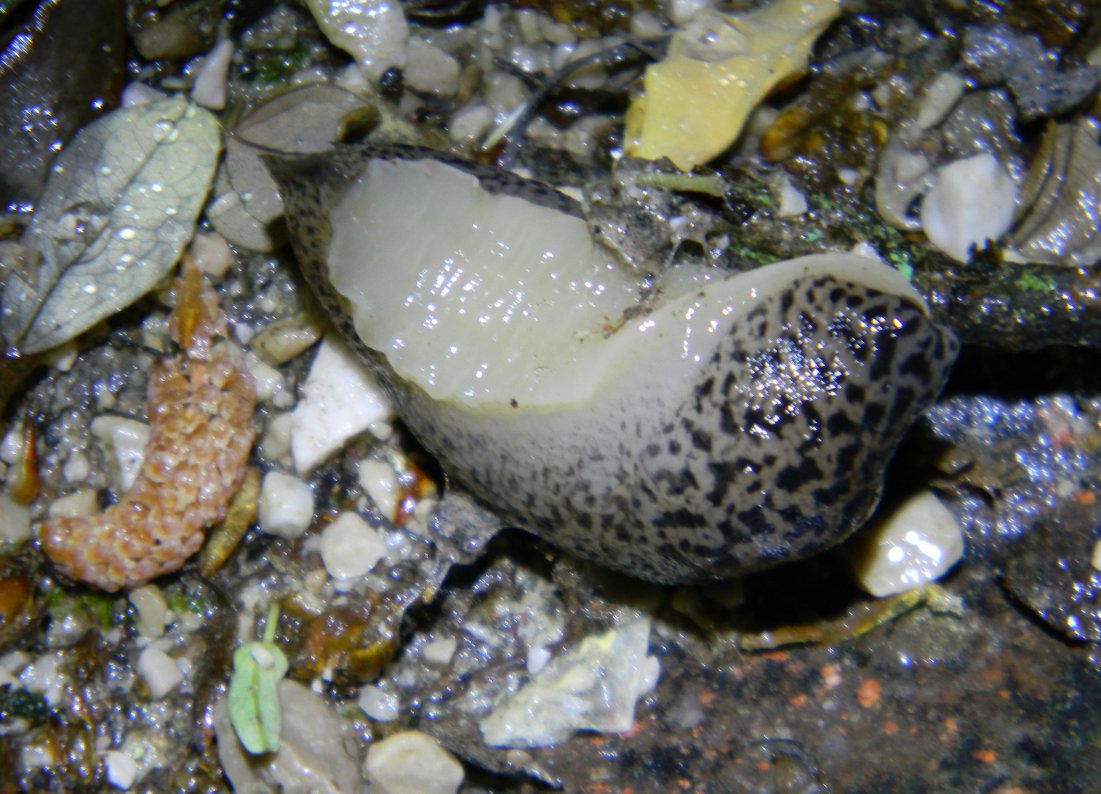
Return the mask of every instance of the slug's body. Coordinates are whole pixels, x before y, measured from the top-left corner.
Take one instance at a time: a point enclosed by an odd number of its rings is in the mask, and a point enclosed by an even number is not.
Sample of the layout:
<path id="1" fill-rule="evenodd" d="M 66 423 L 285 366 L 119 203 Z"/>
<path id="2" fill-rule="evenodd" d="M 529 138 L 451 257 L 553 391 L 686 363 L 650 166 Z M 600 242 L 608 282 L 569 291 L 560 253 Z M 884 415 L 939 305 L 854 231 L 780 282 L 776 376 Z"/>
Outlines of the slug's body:
<path id="1" fill-rule="evenodd" d="M 66 576 L 108 592 L 140 586 L 161 575 L 177 570 L 202 546 L 206 528 L 225 517 L 227 503 L 241 483 L 254 435 L 252 421 L 255 399 L 250 377 L 224 355 L 210 351 L 211 340 L 219 330 L 221 315 L 212 295 L 202 291 L 197 270 L 191 269 L 182 280 L 172 324 L 174 338 L 182 349 L 180 356 L 157 364 L 150 378 L 148 393 L 150 435 L 141 472 L 122 499 L 100 515 L 58 518 L 45 522 L 38 531 L 41 548 Z"/>
<path id="2" fill-rule="evenodd" d="M 392 391 L 402 418 L 453 477 L 507 520 L 587 558 L 658 582 L 687 582 L 714 579 L 809 555 L 834 545 L 863 523 L 878 500 L 883 470 L 898 440 L 939 391 L 955 353 L 955 341 L 930 323 L 921 300 L 897 272 L 870 260 L 841 254 L 804 257 L 736 275 L 674 268 L 646 286 L 602 259 L 569 200 L 540 185 L 459 163 L 442 163 L 414 149 L 380 154 L 354 150 L 277 164 L 299 257 L 327 305 Z"/>

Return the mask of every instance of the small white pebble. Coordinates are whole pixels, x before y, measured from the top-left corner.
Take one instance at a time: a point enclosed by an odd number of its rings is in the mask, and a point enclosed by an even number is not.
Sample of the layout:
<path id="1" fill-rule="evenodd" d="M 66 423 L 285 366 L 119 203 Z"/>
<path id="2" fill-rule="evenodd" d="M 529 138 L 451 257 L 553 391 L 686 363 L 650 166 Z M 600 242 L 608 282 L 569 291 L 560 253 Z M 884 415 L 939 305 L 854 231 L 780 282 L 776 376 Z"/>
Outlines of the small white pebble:
<path id="1" fill-rule="evenodd" d="M 362 689 L 357 702 L 360 709 L 371 719 L 377 722 L 390 722 L 398 718 L 400 703 L 397 696 L 372 685 L 368 685 Z"/>
<path id="2" fill-rule="evenodd" d="M 357 578 L 369 572 L 386 553 L 385 543 L 378 531 L 371 527 L 358 515 L 352 512 L 343 512 L 325 528 L 321 535 L 320 549 L 321 557 L 326 569 L 333 578 L 345 580 Z"/>
<path id="3" fill-rule="evenodd" d="M 798 190 L 790 179 L 786 175 L 782 175 L 778 181 L 779 205 L 777 216 L 783 218 L 804 215 L 808 210 L 808 205 L 805 197 L 802 192 Z"/>
<path id="4" fill-rule="evenodd" d="M 136 667 L 138 673 L 145 683 L 153 700 L 159 700 L 163 698 L 182 682 L 183 676 L 175 660 L 163 651 L 158 648 L 150 646 L 143 650 L 138 659 Z"/>
<path id="5" fill-rule="evenodd" d="M 306 0 L 308 5 L 320 29 L 333 45 L 346 51 L 354 57 L 362 70 L 374 82 L 391 67 L 404 67 L 409 30 L 400 2 L 396 0 L 357 0 L 353 2 L 331 2 L 327 0 Z"/>
<path id="6" fill-rule="evenodd" d="M 417 731 L 405 731 L 391 736 L 371 746 L 367 753 L 366 769 L 373 787 L 383 794 L 455 794 L 463 782 L 464 774 L 462 765 L 431 736 Z"/>
<path id="7" fill-rule="evenodd" d="M 942 576 L 959 560 L 964 551 L 962 531 L 956 518 L 931 491 L 924 491 L 913 496 L 885 515 L 879 517 L 860 534 L 855 542 L 849 559 L 853 577 L 865 591 L 876 597 L 885 597 L 917 588 Z"/>
<path id="8" fill-rule="evenodd" d="M 282 374 L 273 367 L 254 355 L 248 355 L 247 360 L 248 371 L 252 377 L 257 400 L 264 403 L 271 402 L 277 393 L 285 389 L 285 382 Z"/>
<path id="9" fill-rule="evenodd" d="M 128 599 L 135 609 L 137 614 L 137 627 L 139 635 L 149 638 L 154 638 L 164 635 L 165 627 L 170 621 L 171 614 L 163 594 L 159 587 L 151 584 L 134 589 L 128 594 Z"/>
<path id="10" fill-rule="evenodd" d="M 329 579 L 327 571 L 318 569 L 309 571 L 303 578 L 303 585 L 306 592 L 315 595 L 320 595 L 323 591 Z"/>
<path id="11" fill-rule="evenodd" d="M 121 491 L 129 490 L 140 472 L 150 432 L 149 425 L 127 418 L 107 415 L 95 417 L 91 424 L 91 431 L 109 450 L 113 455 L 118 474 L 118 485 Z"/>
<path id="12" fill-rule="evenodd" d="M 237 342 L 243 346 L 249 345 L 255 335 L 255 331 L 253 327 L 246 323 L 237 323 L 232 325 L 232 332 Z"/>
<path id="13" fill-rule="evenodd" d="M 514 76 L 495 69 L 484 81 L 484 96 L 487 103 L 494 112 L 504 116 L 515 111 L 525 103 L 527 96 L 527 92 L 521 80 Z"/>
<path id="14" fill-rule="evenodd" d="M 9 465 L 14 466 L 22 461 L 24 453 L 23 437 L 24 431 L 24 427 L 22 423 L 15 423 L 0 442 L 0 459 Z"/>
<path id="15" fill-rule="evenodd" d="M 269 534 L 289 539 L 301 536 L 308 528 L 312 520 L 314 511 L 314 495 L 309 485 L 297 477 L 278 471 L 269 471 L 262 481 L 259 503 L 259 528 Z"/>
<path id="16" fill-rule="evenodd" d="M 449 123 L 448 134 L 453 142 L 468 142 L 482 139 L 489 132 L 494 120 L 494 112 L 485 104 L 474 104 L 463 108 L 453 115 Z"/>
<path id="17" fill-rule="evenodd" d="M 713 6 L 712 0 L 671 0 L 669 8 L 670 19 L 678 26 L 683 26 L 694 18 L 702 11 Z"/>
<path id="18" fill-rule="evenodd" d="M 193 238 L 189 248 L 189 252 L 195 264 L 201 272 L 219 282 L 234 263 L 234 256 L 228 243 L 223 236 L 215 232 L 199 232 Z"/>
<path id="19" fill-rule="evenodd" d="M 137 779 L 138 767 L 133 758 L 128 754 L 122 751 L 112 750 L 104 754 L 104 762 L 108 781 L 111 786 L 123 790 L 129 790 Z"/>
<path id="20" fill-rule="evenodd" d="M 1011 226 L 1017 203 L 1017 186 L 992 153 L 986 153 L 950 163 L 937 170 L 934 184 L 922 202 L 920 217 L 924 232 L 934 246 L 961 262 L 967 262 L 971 245 L 981 247 L 988 240 L 998 240 Z"/>
<path id="21" fill-rule="evenodd" d="M 360 462 L 358 466 L 358 481 L 368 495 L 377 509 L 387 518 L 392 520 L 396 512 L 400 491 L 400 485 L 397 473 L 390 462 L 374 458 L 369 458 Z"/>
<path id="22" fill-rule="evenodd" d="M 75 341 L 71 340 L 49 351 L 45 356 L 47 362 L 61 372 L 69 372 L 76 361 L 78 350 Z"/>
<path id="23" fill-rule="evenodd" d="M 196 104 L 215 110 L 222 110 L 226 107 L 227 89 L 227 76 L 234 51 L 232 40 L 225 39 L 216 44 L 204 58 L 190 96 Z"/>
<path id="24" fill-rule="evenodd" d="M 292 414 L 284 413 L 275 416 L 270 420 L 260 443 L 260 450 L 264 457 L 270 460 L 290 462 L 290 443 L 292 423 Z"/>
<path id="25" fill-rule="evenodd" d="M 856 185 L 860 178 L 860 172 L 854 169 L 846 167 L 842 167 L 837 170 L 838 177 L 845 185 L 852 187 Z"/>
<path id="26" fill-rule="evenodd" d="M 886 265 L 880 257 L 879 252 L 871 245 L 864 241 L 860 241 L 850 249 L 850 253 L 867 258 L 872 259 Z"/>
<path id="27" fill-rule="evenodd" d="M 293 414 L 291 433 L 291 449 L 296 469 L 302 473 L 309 472 L 353 437 L 379 423 L 387 423 L 392 414 L 392 406 L 376 380 L 363 363 L 341 342 L 327 335 L 321 343 L 304 386 L 304 396 Z"/>
<path id="28" fill-rule="evenodd" d="M 122 92 L 121 103 L 122 107 L 133 107 L 149 103 L 164 98 L 166 94 L 153 87 L 143 83 L 137 82 L 126 84 Z"/>
<path id="29" fill-rule="evenodd" d="M 549 651 L 543 647 L 532 647 L 528 649 L 526 661 L 526 666 L 529 673 L 535 675 L 545 668 L 552 657 Z"/>
<path id="30" fill-rule="evenodd" d="M 63 670 L 59 657 L 56 653 L 48 653 L 38 657 L 19 672 L 18 679 L 21 686 L 32 692 L 41 694 L 51 706 L 60 705 L 67 697 L 68 674 Z"/>
<path id="31" fill-rule="evenodd" d="M 90 465 L 86 455 L 79 451 L 72 453 L 66 461 L 63 467 L 62 472 L 65 479 L 68 483 L 82 482 L 86 480 L 91 471 Z"/>
<path id="32" fill-rule="evenodd" d="M 251 341 L 250 346 L 254 352 L 262 357 L 270 364 L 278 366 L 285 363 L 303 353 L 318 342 L 321 338 L 324 330 L 319 320 L 311 315 L 300 314 L 283 318 L 267 325 L 258 331 Z"/>
<path id="33" fill-rule="evenodd" d="M 458 88 L 459 68 L 458 61 L 448 53 L 415 36 L 410 38 L 407 50 L 407 60 L 404 72 L 405 83 L 414 90 L 433 93 L 439 96 L 449 96 L 454 94 Z"/>
<path id="34" fill-rule="evenodd" d="M 0 491 L 0 542 L 13 543 L 22 543 L 31 537 L 30 525 L 31 521 L 31 514 L 28 506 L 20 504 L 12 499 L 8 493 Z"/>
<path id="35" fill-rule="evenodd" d="M 966 87 L 966 82 L 963 77 L 949 70 L 938 75 L 928 87 L 918 109 L 917 124 L 921 129 L 929 129 L 943 120 L 961 98 Z"/>
<path id="36" fill-rule="evenodd" d="M 18 673 L 28 665 L 31 657 L 22 651 L 15 650 L 0 656 L 0 685 L 8 685 L 18 682 L 14 675 Z"/>
<path id="37" fill-rule="evenodd" d="M 421 648 L 421 657 L 428 663 L 443 666 L 449 664 L 454 655 L 457 648 L 457 639 L 453 637 L 448 637 L 427 642 Z"/>
<path id="38" fill-rule="evenodd" d="M 365 74 L 358 65 L 353 63 L 340 71 L 332 81 L 334 85 L 356 94 L 367 94 L 374 90 L 371 86 Z M 313 75 L 308 75 L 304 78 L 306 83 L 331 82 L 327 72 L 322 71 L 319 79 L 310 79 Z M 292 82 L 297 84 L 297 75 L 292 77 Z"/>
<path id="39" fill-rule="evenodd" d="M 78 490 L 54 500 L 49 506 L 48 513 L 51 518 L 63 518 L 94 515 L 100 511 L 96 490 L 86 488 Z"/>
<path id="40" fill-rule="evenodd" d="M 639 7 L 633 13 L 630 20 L 630 32 L 636 37 L 643 39 L 659 38 L 667 34 L 666 24 L 657 15 Z"/>

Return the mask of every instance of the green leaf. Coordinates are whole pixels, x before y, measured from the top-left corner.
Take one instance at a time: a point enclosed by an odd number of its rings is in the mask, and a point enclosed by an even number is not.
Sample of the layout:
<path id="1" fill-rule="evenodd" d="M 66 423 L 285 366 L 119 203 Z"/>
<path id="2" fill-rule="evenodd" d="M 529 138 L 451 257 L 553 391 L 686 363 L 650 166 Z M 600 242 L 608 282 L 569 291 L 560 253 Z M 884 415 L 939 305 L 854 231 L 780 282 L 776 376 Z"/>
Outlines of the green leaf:
<path id="1" fill-rule="evenodd" d="M 194 231 L 196 220 L 209 190 L 221 147 L 221 132 L 215 117 L 178 96 L 116 111 L 83 129 L 63 151 L 51 173 L 33 219 L 20 242 L 40 252 L 42 260 L 30 275 L 11 271 L 4 288 L 0 328 L 3 337 L 26 355 L 59 345 L 130 304 L 160 283 L 178 260 Z"/>
<path id="2" fill-rule="evenodd" d="M 228 696 L 230 720 L 242 744 L 249 753 L 256 754 L 275 752 L 279 749 L 279 736 L 281 728 L 281 713 L 277 689 L 278 684 L 288 670 L 288 661 L 282 651 L 272 642 L 250 642 L 235 650 L 233 658 L 234 671 L 230 681 Z"/>

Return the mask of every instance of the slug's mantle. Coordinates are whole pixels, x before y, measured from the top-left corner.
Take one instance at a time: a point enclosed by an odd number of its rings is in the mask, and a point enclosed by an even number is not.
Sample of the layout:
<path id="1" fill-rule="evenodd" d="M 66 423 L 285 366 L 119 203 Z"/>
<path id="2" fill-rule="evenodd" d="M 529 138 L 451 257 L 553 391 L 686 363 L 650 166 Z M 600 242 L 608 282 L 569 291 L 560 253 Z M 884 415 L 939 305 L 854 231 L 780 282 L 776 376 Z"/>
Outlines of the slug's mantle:
<path id="1" fill-rule="evenodd" d="M 507 520 L 583 557 L 658 582 L 709 581 L 816 553 L 841 541 L 864 522 L 878 501 L 885 465 L 907 428 L 940 392 L 957 350 L 955 339 L 932 323 L 919 296 L 899 274 L 878 262 L 844 253 L 803 257 L 740 273 L 673 266 L 646 280 L 616 267 L 594 243 L 574 201 L 544 185 L 419 148 L 343 148 L 333 153 L 268 161 L 285 197 L 293 243 L 308 280 L 350 341 L 380 374 L 406 424 L 452 477 Z"/>

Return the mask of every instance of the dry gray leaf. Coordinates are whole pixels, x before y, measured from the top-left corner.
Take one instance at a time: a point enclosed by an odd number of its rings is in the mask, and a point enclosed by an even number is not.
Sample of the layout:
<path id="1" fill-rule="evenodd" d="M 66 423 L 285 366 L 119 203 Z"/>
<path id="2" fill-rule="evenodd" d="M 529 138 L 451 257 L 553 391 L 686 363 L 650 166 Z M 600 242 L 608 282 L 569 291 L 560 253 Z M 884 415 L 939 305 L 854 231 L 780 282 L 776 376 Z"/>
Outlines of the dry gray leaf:
<path id="1" fill-rule="evenodd" d="M 329 149 L 340 136 L 347 118 L 372 111 L 372 106 L 356 94 L 331 85 L 307 85 L 292 90 L 261 106 L 244 119 L 227 141 L 226 156 L 215 183 L 215 198 L 208 209 L 208 219 L 217 231 L 234 244 L 258 251 L 272 251 L 285 240 L 285 232 L 282 223 L 283 206 L 277 186 L 259 158 L 263 152 L 273 150 L 290 153 L 314 153 Z"/>
<path id="2" fill-rule="evenodd" d="M 0 326 L 4 339 L 27 355 L 59 345 L 128 305 L 159 284 L 175 264 L 194 231 L 196 220 L 210 187 L 221 146 L 220 128 L 214 116 L 177 96 L 134 107 L 117 110 L 82 130 L 63 152 L 50 175 L 33 220 L 20 242 L 40 252 L 42 260 L 33 274 L 10 273 L 4 288 Z"/>

